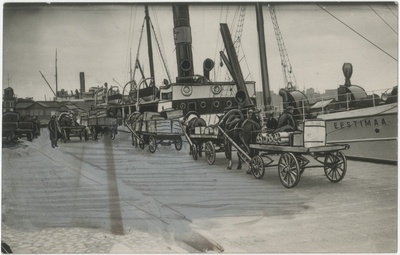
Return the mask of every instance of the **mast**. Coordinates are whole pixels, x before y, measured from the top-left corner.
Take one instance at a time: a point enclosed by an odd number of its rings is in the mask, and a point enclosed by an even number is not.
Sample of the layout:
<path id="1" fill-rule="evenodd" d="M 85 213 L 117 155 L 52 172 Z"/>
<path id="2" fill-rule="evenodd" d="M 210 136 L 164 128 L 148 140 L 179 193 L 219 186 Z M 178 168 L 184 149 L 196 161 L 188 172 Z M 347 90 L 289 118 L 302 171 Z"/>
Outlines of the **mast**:
<path id="1" fill-rule="evenodd" d="M 146 28 L 147 32 L 148 50 L 149 59 L 150 71 L 150 77 L 152 78 L 153 82 L 154 83 L 155 83 L 154 68 L 153 58 L 152 43 L 151 36 L 150 23 L 150 19 L 148 9 L 148 5 L 145 5 L 145 10 Z"/>
<path id="2" fill-rule="evenodd" d="M 56 91 L 55 95 L 57 100 L 58 94 L 58 80 L 57 65 L 57 50 L 56 48 L 55 63 L 55 79 Z"/>
<path id="3" fill-rule="evenodd" d="M 265 42 L 264 25 L 264 21 L 263 16 L 262 7 L 260 3 L 256 3 L 256 12 L 257 26 L 259 46 L 259 50 L 261 70 L 262 80 L 263 96 L 263 100 L 264 106 L 267 110 L 270 107 L 271 103 L 271 97 L 270 92 L 269 79 L 267 63 L 266 46 Z"/>

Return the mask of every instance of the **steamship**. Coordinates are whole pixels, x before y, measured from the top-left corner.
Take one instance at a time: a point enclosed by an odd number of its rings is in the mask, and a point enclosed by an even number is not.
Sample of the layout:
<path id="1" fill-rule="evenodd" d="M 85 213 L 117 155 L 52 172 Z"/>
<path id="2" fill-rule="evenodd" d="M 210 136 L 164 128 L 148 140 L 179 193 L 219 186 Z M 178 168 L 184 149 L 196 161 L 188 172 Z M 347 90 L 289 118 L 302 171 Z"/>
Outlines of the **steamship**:
<path id="1" fill-rule="evenodd" d="M 350 80 L 353 70 L 351 63 L 345 63 L 342 68 L 345 77 L 345 81 L 344 85 L 339 85 L 338 90 L 338 100 L 334 103 L 324 105 L 319 102 L 315 104 L 320 106 L 318 112 L 312 112 L 313 106 L 309 105 L 307 98 L 302 92 L 295 90 L 281 89 L 280 94 L 283 98 L 284 104 L 290 105 L 296 108 L 296 114 L 298 119 L 311 118 L 317 118 L 325 120 L 326 126 L 326 143 L 348 144 L 350 147 L 346 152 L 346 156 L 350 158 L 364 160 L 392 163 L 396 163 L 398 158 L 397 152 L 398 140 L 398 115 L 397 86 L 384 93 L 380 98 L 375 95 L 369 96 L 361 86 L 351 84 Z M 333 100 L 325 100 L 326 104 Z"/>
<path id="2" fill-rule="evenodd" d="M 224 52 L 220 53 L 232 77 L 233 81 L 218 82 L 210 81 L 210 72 L 214 67 L 214 63 L 211 59 L 206 58 L 203 63 L 203 75 L 197 75 L 194 71 L 192 51 L 191 31 L 189 13 L 189 9 L 187 4 L 177 4 L 172 6 L 174 26 L 173 30 L 177 65 L 177 74 L 176 81 L 170 83 L 166 78 L 161 86 L 154 85 L 154 69 L 152 60 L 153 52 L 152 54 L 151 37 L 148 33 L 148 52 L 150 68 L 150 78 L 142 79 L 142 83 L 133 85 L 129 95 L 131 108 L 125 108 L 125 113 L 130 112 L 137 111 L 142 113 L 147 111 L 154 112 L 160 112 L 171 109 L 178 110 L 182 110 L 184 115 L 190 111 L 194 111 L 201 115 L 210 124 L 217 121 L 216 114 L 220 114 L 224 112 L 226 108 L 230 108 L 237 107 L 238 102 L 245 101 L 250 104 L 255 104 L 256 98 L 255 81 L 244 81 L 238 62 L 230 61 L 232 56 L 225 57 Z M 147 6 L 145 6 L 146 26 L 149 27 L 149 19 Z M 237 88 L 237 84 L 241 82 L 246 89 Z M 230 36 L 228 29 L 225 36 Z"/>

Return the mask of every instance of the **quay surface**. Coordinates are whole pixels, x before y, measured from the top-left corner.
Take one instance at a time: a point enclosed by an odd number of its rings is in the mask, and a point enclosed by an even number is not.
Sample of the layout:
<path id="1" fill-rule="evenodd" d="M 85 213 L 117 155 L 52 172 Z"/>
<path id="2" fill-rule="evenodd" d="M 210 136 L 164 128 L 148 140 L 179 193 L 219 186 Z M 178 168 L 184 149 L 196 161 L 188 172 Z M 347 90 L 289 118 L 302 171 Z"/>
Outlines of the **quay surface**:
<path id="1" fill-rule="evenodd" d="M 276 168 L 268 168 L 261 181 L 246 173 L 245 164 L 243 170 L 227 170 L 227 161 L 222 153 L 218 153 L 215 165 L 209 166 L 204 157 L 194 161 L 189 154 L 186 142 L 181 151 L 176 151 L 173 145 L 168 147 L 159 147 L 154 154 L 131 145 L 130 134 L 120 132 L 114 141 L 105 136 L 96 141 L 80 141 L 77 137 L 64 144 L 59 142 L 59 148 L 51 149 L 47 130 L 43 130 L 42 135 L 32 142 L 22 141 L 9 146 L 3 143 L 2 156 L 2 238 L 15 253 L 184 253 L 211 252 L 238 253 L 303 253 L 344 252 L 348 253 L 397 252 L 398 206 L 398 166 L 354 161 L 349 160 L 347 174 L 340 183 L 331 183 L 325 176 L 322 168 L 306 169 L 298 185 L 291 189 L 284 188 L 280 182 Z"/>

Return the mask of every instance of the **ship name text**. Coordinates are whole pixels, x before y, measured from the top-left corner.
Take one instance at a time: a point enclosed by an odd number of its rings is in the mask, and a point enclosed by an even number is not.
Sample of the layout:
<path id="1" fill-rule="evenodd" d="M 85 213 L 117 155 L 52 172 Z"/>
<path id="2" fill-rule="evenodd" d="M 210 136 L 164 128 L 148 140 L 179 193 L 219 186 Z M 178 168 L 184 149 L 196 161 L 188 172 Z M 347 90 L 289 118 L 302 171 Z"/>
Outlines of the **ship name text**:
<path id="1" fill-rule="evenodd" d="M 371 119 L 364 119 L 348 121 L 342 121 L 334 122 L 333 125 L 335 129 L 352 128 L 372 127 L 385 126 L 387 126 L 389 122 L 389 121 L 384 118 L 375 118 Z"/>

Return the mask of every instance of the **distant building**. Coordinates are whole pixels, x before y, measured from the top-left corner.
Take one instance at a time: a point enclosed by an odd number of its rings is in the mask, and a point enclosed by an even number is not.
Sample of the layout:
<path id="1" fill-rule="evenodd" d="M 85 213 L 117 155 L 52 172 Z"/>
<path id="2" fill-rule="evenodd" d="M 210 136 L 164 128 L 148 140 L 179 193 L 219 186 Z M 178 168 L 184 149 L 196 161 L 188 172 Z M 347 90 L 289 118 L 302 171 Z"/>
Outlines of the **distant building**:
<path id="1" fill-rule="evenodd" d="M 3 100 L 3 112 L 10 112 L 15 111 L 16 98 L 14 92 L 14 90 L 10 87 L 4 89 Z"/>

